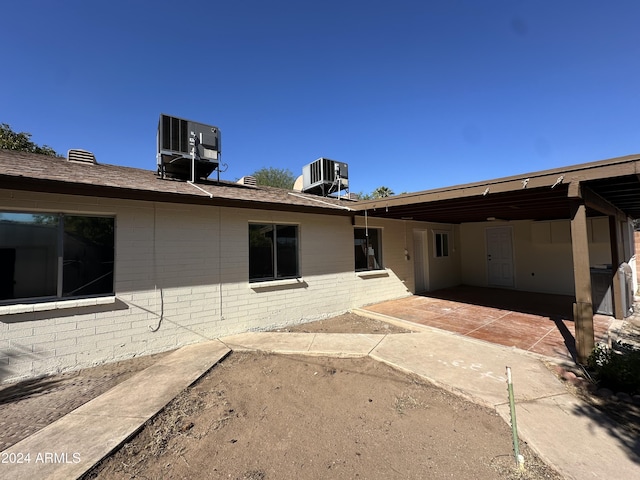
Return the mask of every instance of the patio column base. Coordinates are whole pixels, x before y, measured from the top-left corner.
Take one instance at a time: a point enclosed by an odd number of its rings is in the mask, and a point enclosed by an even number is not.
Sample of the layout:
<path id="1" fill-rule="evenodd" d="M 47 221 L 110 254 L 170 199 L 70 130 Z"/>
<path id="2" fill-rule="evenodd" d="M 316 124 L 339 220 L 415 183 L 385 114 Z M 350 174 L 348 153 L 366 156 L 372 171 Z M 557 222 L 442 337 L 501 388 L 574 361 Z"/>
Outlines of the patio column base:
<path id="1" fill-rule="evenodd" d="M 595 345 L 593 319 L 593 307 L 591 303 L 586 303 L 578 302 L 573 304 L 573 314 L 575 330 L 575 338 L 577 357 L 578 364 L 585 364 Z"/>

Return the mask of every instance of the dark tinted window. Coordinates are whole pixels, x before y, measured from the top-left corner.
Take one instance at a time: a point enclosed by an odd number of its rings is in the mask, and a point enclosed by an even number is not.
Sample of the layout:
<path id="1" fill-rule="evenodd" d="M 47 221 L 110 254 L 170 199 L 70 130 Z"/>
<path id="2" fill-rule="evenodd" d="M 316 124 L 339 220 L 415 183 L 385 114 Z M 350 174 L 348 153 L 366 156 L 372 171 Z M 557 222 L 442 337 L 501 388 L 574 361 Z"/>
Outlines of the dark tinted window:
<path id="1" fill-rule="evenodd" d="M 382 269 L 381 244 L 381 230 L 374 228 L 354 228 L 354 244 L 355 266 L 355 271 L 373 270 Z"/>
<path id="2" fill-rule="evenodd" d="M 249 224 L 249 277 L 250 281 L 270 280 L 299 277 L 298 254 L 298 227 L 294 225 Z"/>
<path id="3" fill-rule="evenodd" d="M 68 216 L 61 214 L 36 214 L 1 212 L 0 217 L 0 300 L 48 298 L 111 294 L 114 290 L 114 234 L 115 219 L 110 217 Z"/>

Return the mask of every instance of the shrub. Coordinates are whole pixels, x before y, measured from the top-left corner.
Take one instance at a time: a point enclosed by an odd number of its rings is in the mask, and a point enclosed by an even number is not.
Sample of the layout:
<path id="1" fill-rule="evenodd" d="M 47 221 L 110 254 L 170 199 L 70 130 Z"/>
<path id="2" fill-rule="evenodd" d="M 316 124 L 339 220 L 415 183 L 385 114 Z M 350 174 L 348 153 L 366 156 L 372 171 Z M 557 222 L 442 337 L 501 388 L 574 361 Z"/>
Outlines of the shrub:
<path id="1" fill-rule="evenodd" d="M 631 395 L 636 394 L 640 394 L 640 351 L 631 349 L 623 349 L 619 351 L 614 350 L 603 344 L 599 344 L 594 349 L 588 359 L 588 367 L 600 387 L 607 388 L 615 392 L 625 392 Z"/>

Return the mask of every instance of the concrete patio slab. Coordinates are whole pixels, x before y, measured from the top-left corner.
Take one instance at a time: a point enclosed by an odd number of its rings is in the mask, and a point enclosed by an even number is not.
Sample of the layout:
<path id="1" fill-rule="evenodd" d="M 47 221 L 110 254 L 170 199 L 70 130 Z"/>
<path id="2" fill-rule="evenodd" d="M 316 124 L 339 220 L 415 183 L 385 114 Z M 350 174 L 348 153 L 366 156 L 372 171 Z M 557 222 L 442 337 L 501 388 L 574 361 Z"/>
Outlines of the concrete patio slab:
<path id="1" fill-rule="evenodd" d="M 494 288 L 460 286 L 420 295 L 410 296 L 366 306 L 353 311 L 359 314 L 368 316 L 381 315 L 388 319 L 403 320 L 411 324 L 435 328 L 509 347 L 513 346 L 526 351 L 554 358 L 565 363 L 575 363 L 576 350 L 572 307 L 573 297 L 560 295 L 543 294 Z M 594 330 L 596 342 L 606 340 L 613 317 L 594 315 Z"/>

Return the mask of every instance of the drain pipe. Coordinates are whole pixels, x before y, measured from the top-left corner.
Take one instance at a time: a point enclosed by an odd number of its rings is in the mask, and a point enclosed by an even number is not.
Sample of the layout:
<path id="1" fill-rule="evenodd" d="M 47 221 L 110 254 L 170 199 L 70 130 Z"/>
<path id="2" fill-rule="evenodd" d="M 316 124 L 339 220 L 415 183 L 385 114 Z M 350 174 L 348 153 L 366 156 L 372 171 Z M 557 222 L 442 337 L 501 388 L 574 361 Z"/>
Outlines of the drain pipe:
<path id="1" fill-rule="evenodd" d="M 195 183 L 194 183 L 191 181 L 187 181 L 186 183 L 196 188 L 202 192 L 209 196 L 209 198 L 213 198 L 214 195 L 211 193 L 207 191 Z"/>

